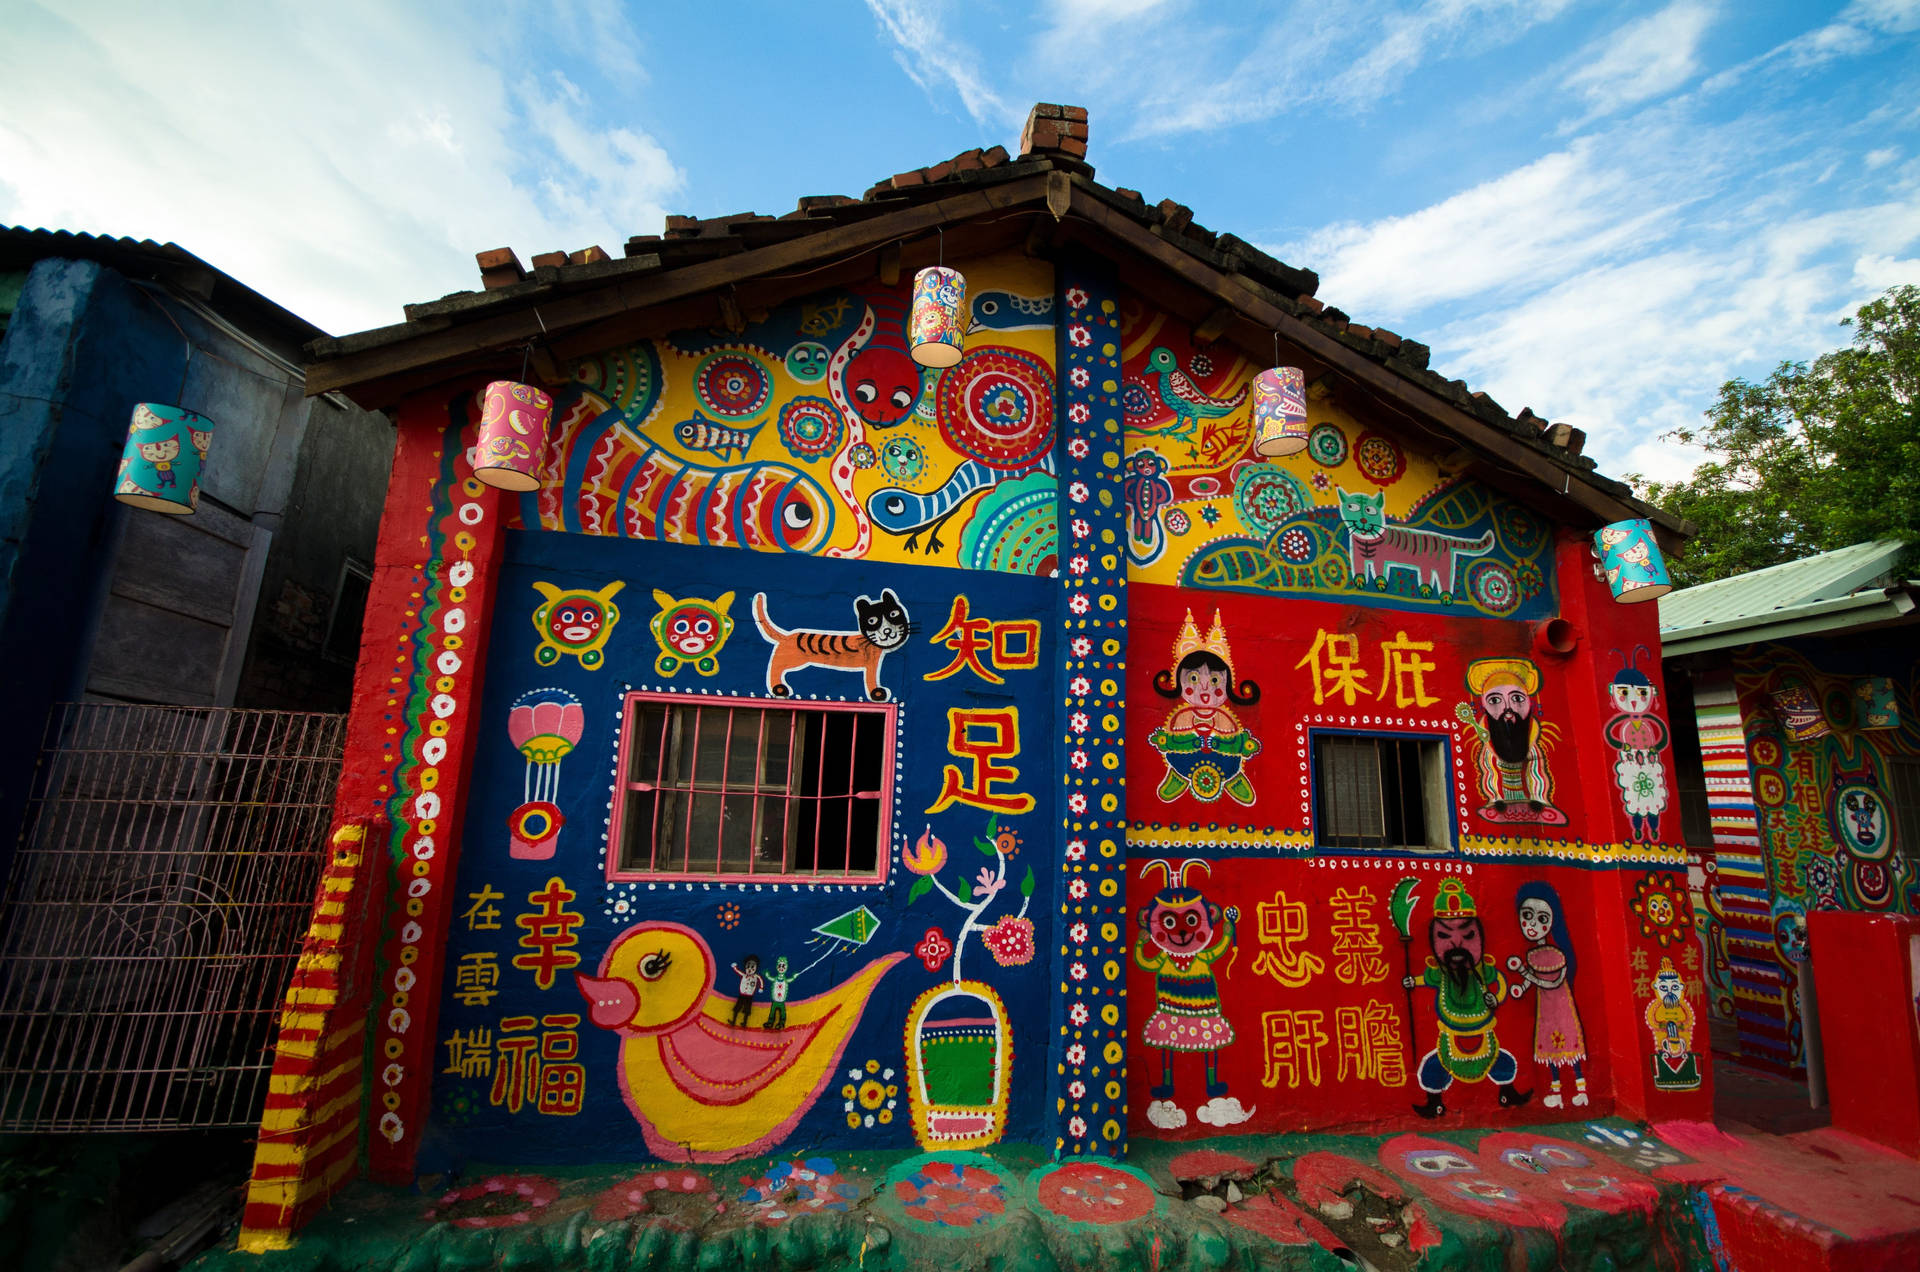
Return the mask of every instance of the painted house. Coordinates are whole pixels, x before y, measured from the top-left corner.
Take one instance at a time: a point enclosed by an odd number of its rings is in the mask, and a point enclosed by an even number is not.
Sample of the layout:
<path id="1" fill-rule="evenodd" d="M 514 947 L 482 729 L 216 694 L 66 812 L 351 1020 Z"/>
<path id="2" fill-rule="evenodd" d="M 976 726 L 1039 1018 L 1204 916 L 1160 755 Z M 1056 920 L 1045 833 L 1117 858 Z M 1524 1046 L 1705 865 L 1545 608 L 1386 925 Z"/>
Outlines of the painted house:
<path id="1" fill-rule="evenodd" d="M 1501 1125 L 1521 1120 L 1703 1115 L 1709 1103 L 1699 957 L 1691 929 L 1653 606 L 1616 603 L 1592 546 L 1600 527 L 1656 516 L 1579 454 L 1579 431 L 1506 409 L 1427 368 L 1427 348 L 1317 300 L 1315 275 L 1195 223 L 1187 208 L 1095 182 L 1083 110 L 1038 106 L 1015 159 L 999 147 L 884 180 L 861 198 L 807 197 L 787 216 L 679 217 L 609 255 L 481 253 L 483 289 L 408 308 L 404 324 L 315 344 L 308 385 L 394 414 L 400 437 L 373 583 L 332 872 L 288 1016 L 248 1212 L 248 1245 L 275 1245 L 358 1166 L 395 1183 L 473 1163 L 722 1162 L 792 1146 L 957 1150 L 1025 1142 L 1056 1156 L 1123 1153 L 1130 1136 Z M 531 490 L 506 495 L 473 476 L 485 386 L 528 379 L 554 399 Z M 916 364 L 906 330 L 915 271 L 941 262 L 965 275 L 962 354 L 941 370 Z M 1297 455 L 1257 454 L 1252 378 L 1275 363 L 1298 369 Z"/>
<path id="2" fill-rule="evenodd" d="M 1912 915 L 1919 883 L 1912 861 L 1920 849 L 1920 623 L 1908 544 L 1877 540 L 1670 593 L 1659 601 L 1663 658 L 1675 696 L 1676 751 L 1690 844 L 1700 861 L 1696 890 L 1711 1013 L 1743 1060 L 1781 1073 L 1805 1074 L 1810 1043 L 1803 1014 L 1809 915 L 1823 910 Z"/>

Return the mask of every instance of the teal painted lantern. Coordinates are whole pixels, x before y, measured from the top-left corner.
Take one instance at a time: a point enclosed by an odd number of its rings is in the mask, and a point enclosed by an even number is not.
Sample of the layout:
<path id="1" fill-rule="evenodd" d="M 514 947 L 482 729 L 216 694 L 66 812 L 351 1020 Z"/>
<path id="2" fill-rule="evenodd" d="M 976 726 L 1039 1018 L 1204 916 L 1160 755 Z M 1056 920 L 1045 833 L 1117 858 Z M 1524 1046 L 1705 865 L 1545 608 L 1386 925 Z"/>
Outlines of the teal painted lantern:
<path id="1" fill-rule="evenodd" d="M 1900 728 L 1901 720 L 1894 682 L 1890 677 L 1877 676 L 1858 679 L 1853 684 L 1856 727 L 1863 730 L 1893 730 Z"/>
<path id="2" fill-rule="evenodd" d="M 1299 367 L 1277 366 L 1258 373 L 1253 382 L 1253 420 L 1255 427 L 1254 451 L 1265 458 L 1280 458 L 1297 454 L 1306 449 L 1309 438 L 1307 419 L 1304 373 Z"/>
<path id="3" fill-rule="evenodd" d="M 189 515 L 198 508 L 199 484 L 214 426 L 210 419 L 183 407 L 144 402 L 135 407 L 119 467 L 115 495 L 120 501 L 141 508 L 174 515 Z"/>
<path id="4" fill-rule="evenodd" d="M 1648 519 L 1640 518 L 1611 523 L 1595 533 L 1593 541 L 1614 599 L 1623 603 L 1635 603 L 1653 600 L 1671 590 L 1670 576 Z"/>

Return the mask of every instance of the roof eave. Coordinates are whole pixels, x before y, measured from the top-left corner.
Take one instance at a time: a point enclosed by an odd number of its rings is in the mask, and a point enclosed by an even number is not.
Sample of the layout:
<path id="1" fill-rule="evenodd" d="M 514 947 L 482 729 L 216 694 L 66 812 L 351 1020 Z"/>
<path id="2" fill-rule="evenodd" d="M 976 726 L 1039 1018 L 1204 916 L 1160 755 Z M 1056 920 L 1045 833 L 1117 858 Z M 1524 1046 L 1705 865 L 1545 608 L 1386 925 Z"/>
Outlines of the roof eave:
<path id="1" fill-rule="evenodd" d="M 1725 620 L 1661 633 L 1662 657 L 1673 657 L 1771 641 L 1860 629 L 1909 619 L 1915 608 L 1913 594 L 1907 587 L 1894 587 L 1792 606 L 1763 614 Z"/>

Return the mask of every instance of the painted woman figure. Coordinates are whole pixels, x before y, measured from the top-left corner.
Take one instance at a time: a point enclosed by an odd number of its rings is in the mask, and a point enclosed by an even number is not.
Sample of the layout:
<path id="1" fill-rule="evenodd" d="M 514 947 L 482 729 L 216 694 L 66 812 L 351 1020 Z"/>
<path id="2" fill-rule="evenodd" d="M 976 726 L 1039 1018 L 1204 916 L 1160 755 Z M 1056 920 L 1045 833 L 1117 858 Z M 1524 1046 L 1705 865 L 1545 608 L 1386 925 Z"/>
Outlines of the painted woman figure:
<path id="1" fill-rule="evenodd" d="M 1589 1104 L 1583 1066 L 1586 1056 L 1584 1036 L 1572 990 L 1576 961 L 1560 898 L 1550 884 L 1537 881 L 1522 884 L 1515 896 L 1520 930 L 1531 946 L 1524 956 L 1509 959 L 1509 969 L 1522 977 L 1510 992 L 1517 999 L 1530 987 L 1536 989 L 1534 1060 L 1549 1067 L 1551 1092 L 1541 1101 L 1544 1108 L 1559 1108 L 1562 1103 L 1562 1067 L 1571 1066 L 1576 1087 L 1570 1103 L 1577 1107 Z"/>
<path id="2" fill-rule="evenodd" d="M 1223 791 L 1241 805 L 1252 805 L 1255 791 L 1244 770 L 1245 762 L 1260 751 L 1260 743 L 1243 725 L 1228 703 L 1247 706 L 1259 701 L 1259 687 L 1251 681 L 1236 682 L 1230 650 L 1217 609 L 1206 641 L 1202 641 L 1190 609 L 1174 648 L 1175 667 L 1154 676 L 1154 691 L 1180 702 L 1148 739 L 1167 764 L 1167 772 L 1156 794 L 1166 803 L 1189 791 L 1201 802 L 1214 802 Z"/>

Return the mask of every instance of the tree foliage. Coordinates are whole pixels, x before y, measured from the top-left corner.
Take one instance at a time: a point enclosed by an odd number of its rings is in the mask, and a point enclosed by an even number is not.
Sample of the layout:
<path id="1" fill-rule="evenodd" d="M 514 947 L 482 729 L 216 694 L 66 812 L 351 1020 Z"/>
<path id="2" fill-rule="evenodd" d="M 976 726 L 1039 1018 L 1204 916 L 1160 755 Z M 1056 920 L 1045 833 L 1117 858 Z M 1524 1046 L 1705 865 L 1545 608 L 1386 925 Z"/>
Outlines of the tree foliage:
<path id="1" fill-rule="evenodd" d="M 1708 458 L 1688 480 L 1668 483 L 1637 481 L 1647 501 L 1693 521 L 1698 530 L 1681 558 L 1671 563 L 1675 586 L 1684 587 L 1874 539 L 1920 540 L 1920 287 L 1902 284 L 1864 305 L 1841 325 L 1853 328 L 1853 345 L 1824 354 L 1812 363 L 1784 362 L 1764 381 L 1728 380 L 1700 428 L 1676 430 L 1672 438 L 1704 448 Z"/>

